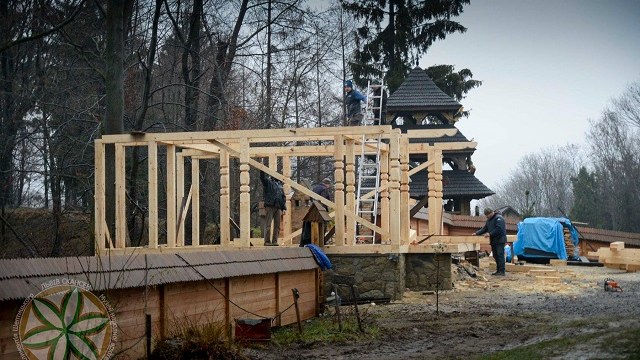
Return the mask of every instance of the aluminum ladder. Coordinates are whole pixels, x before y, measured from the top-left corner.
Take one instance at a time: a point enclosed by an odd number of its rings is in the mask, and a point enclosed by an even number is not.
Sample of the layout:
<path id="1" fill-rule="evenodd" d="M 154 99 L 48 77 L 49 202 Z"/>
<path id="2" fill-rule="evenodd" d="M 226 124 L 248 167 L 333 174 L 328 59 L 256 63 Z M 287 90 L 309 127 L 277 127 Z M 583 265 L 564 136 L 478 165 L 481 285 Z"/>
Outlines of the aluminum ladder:
<path id="1" fill-rule="evenodd" d="M 380 182 L 380 166 L 381 136 L 379 135 L 373 138 L 368 138 L 363 134 L 361 141 L 361 152 L 358 163 L 357 177 L 358 177 L 356 196 L 356 215 L 370 221 L 375 224 L 378 211 L 379 192 Z M 381 124 L 382 117 L 383 99 L 385 87 L 383 82 L 375 83 L 369 80 L 366 93 L 367 97 L 363 126 L 368 126 L 376 124 Z M 354 244 L 376 244 L 376 234 L 374 231 L 362 226 L 356 222 L 355 227 Z M 365 152 L 370 151 L 375 147 L 375 161 L 366 157 Z M 366 197 L 364 196 L 373 191 L 373 195 Z"/>

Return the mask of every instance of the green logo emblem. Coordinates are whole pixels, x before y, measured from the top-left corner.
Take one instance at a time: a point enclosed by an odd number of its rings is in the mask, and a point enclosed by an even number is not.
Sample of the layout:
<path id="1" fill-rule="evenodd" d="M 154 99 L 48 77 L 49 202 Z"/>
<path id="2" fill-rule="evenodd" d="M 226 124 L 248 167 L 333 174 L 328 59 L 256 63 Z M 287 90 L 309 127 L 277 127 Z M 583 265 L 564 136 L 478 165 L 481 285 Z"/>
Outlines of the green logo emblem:
<path id="1" fill-rule="evenodd" d="M 18 332 L 13 335 L 20 353 L 25 359 L 106 359 L 112 355 L 115 344 L 116 327 L 112 309 L 108 305 L 104 297 L 99 298 L 86 289 L 73 285 L 76 281 L 63 278 L 62 285 L 58 285 L 60 281 L 54 281 L 55 286 L 50 286 L 33 297 L 28 298 L 20 309 L 13 328 Z"/>

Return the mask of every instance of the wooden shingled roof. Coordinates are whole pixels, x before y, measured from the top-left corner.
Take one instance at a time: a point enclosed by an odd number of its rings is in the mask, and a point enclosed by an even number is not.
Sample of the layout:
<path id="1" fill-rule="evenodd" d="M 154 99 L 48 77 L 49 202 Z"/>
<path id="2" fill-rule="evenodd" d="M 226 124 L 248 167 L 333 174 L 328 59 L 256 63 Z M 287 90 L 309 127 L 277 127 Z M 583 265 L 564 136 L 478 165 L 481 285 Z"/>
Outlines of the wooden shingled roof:
<path id="1" fill-rule="evenodd" d="M 442 174 L 443 178 L 443 197 L 448 198 L 460 196 L 470 197 L 474 199 L 479 199 L 496 194 L 472 174 L 466 171 L 458 170 L 444 170 Z M 419 199 L 427 195 L 428 191 L 428 176 L 425 169 L 411 176 L 410 191 L 410 197 Z"/>
<path id="2" fill-rule="evenodd" d="M 415 67 L 396 91 L 388 97 L 386 104 L 387 112 L 391 113 L 424 111 L 431 112 L 456 112 L 463 106 L 441 90 L 426 73 L 421 67 Z"/>
<path id="3" fill-rule="evenodd" d="M 92 289 L 98 291 L 140 287 L 146 285 L 154 285 L 203 280 L 203 276 L 210 280 L 242 276 L 315 269 L 318 265 L 309 249 L 300 247 L 267 248 L 265 249 L 207 251 L 164 254 L 138 254 L 129 256 L 117 255 L 106 257 L 79 257 L 0 259 L 0 301 L 25 298 L 40 291 L 40 285 L 53 280 L 64 278 L 79 280 L 90 284 Z"/>

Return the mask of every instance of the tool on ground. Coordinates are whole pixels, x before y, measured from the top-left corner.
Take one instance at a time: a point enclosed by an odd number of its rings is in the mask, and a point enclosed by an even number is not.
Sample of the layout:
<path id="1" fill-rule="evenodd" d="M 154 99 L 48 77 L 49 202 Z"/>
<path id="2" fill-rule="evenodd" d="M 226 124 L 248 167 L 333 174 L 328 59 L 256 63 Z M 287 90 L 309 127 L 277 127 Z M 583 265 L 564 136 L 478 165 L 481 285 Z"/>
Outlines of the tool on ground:
<path id="1" fill-rule="evenodd" d="M 619 286 L 618 282 L 610 278 L 606 278 L 604 282 L 604 290 L 608 292 L 622 292 L 622 288 Z"/>

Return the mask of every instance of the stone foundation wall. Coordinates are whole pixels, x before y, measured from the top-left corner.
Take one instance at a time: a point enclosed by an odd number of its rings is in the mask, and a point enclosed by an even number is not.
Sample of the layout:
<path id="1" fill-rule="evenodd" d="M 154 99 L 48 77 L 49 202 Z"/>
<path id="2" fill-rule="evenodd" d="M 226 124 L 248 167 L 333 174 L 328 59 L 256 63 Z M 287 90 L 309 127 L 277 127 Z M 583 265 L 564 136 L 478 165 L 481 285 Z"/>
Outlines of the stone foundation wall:
<path id="1" fill-rule="evenodd" d="M 355 284 L 358 288 L 360 298 L 375 299 L 383 299 L 400 300 L 405 290 L 419 291 L 430 290 L 435 290 L 438 283 L 441 290 L 452 290 L 451 275 L 451 254 L 445 254 L 330 254 L 329 257 L 333 266 L 332 270 L 324 272 L 324 286 L 323 291 L 325 296 L 329 296 L 332 290 L 333 274 L 353 277 Z M 340 287 L 338 294 L 344 298 L 350 298 L 348 287 Z"/>
<path id="2" fill-rule="evenodd" d="M 413 291 L 436 290 L 436 285 L 439 285 L 439 290 L 448 290 L 452 289 L 451 263 L 451 254 L 417 254 L 406 254 L 405 277 L 405 284 L 406 288 Z"/>
<path id="3" fill-rule="evenodd" d="M 378 299 L 389 298 L 393 300 L 401 299 L 404 288 L 404 257 L 396 254 L 339 254 L 328 255 L 333 265 L 332 271 L 325 271 L 324 284 L 324 293 L 328 296 L 331 292 L 331 285 L 334 273 L 353 277 L 358 288 L 359 296 L 363 298 Z M 339 295 L 344 297 L 342 291 L 347 295 L 347 287 L 340 290 Z"/>

